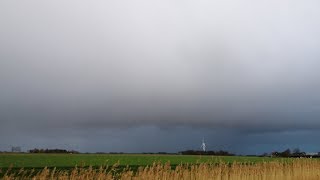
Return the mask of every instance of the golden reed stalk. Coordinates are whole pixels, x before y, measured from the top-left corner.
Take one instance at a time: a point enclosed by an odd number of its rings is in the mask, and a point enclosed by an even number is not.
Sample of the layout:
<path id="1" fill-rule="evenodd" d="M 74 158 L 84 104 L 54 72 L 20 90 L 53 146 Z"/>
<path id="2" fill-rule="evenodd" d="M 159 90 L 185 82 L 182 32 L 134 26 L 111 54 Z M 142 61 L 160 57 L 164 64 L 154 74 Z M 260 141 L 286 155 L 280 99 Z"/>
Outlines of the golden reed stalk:
<path id="1" fill-rule="evenodd" d="M 70 180 L 92 179 L 103 180 L 107 179 L 136 180 L 212 180 L 282 180 L 320 180 L 320 161 L 309 159 L 298 159 L 287 162 L 281 162 L 277 161 L 271 162 L 262 162 L 254 164 L 250 163 L 239 163 L 235 162 L 231 164 L 222 163 L 216 164 L 203 163 L 199 164 L 182 164 L 172 168 L 169 163 L 164 164 L 158 163 L 153 163 L 153 165 L 145 167 L 139 167 L 137 171 L 130 170 L 129 167 L 119 170 L 117 164 L 111 167 L 100 167 L 98 170 L 91 167 L 85 168 L 80 168 L 76 167 L 69 171 L 44 168 L 42 171 L 35 173 L 21 169 L 20 171 L 11 173 L 9 171 L 3 176 L 3 180 L 20 179 L 47 180 L 47 179 Z"/>

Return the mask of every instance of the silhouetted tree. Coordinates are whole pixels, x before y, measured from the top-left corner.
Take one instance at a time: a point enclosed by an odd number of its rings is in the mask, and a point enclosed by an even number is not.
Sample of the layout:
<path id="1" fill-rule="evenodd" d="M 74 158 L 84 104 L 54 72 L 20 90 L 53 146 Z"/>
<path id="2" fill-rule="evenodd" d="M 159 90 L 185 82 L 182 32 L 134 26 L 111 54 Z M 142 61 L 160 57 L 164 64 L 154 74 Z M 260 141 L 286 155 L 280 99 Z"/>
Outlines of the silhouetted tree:
<path id="1" fill-rule="evenodd" d="M 68 153 L 75 154 L 79 153 L 78 151 L 74 151 L 74 150 L 69 151 L 62 149 L 40 149 L 34 148 L 36 149 L 29 150 L 29 153 Z"/>
<path id="2" fill-rule="evenodd" d="M 279 156 L 284 157 L 290 157 L 291 155 L 291 150 L 289 149 L 287 149 L 279 154 L 281 155 Z"/>
<path id="3" fill-rule="evenodd" d="M 294 157 L 305 157 L 306 155 L 306 153 L 305 152 L 301 152 L 299 148 L 295 148 L 292 152 L 291 156 Z"/>

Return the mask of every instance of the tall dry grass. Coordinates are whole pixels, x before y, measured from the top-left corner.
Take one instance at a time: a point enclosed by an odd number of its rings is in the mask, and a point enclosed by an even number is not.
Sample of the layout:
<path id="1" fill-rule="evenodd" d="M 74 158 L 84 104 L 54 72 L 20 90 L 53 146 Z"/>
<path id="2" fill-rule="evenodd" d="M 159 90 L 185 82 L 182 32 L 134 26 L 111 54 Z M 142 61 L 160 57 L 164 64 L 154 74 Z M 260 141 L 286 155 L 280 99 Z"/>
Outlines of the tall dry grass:
<path id="1" fill-rule="evenodd" d="M 218 164 L 209 164 L 205 163 L 199 164 L 189 164 L 179 165 L 174 168 L 171 167 L 169 163 L 164 164 L 156 163 L 150 166 L 138 168 L 135 172 L 128 167 L 123 169 L 120 172 L 117 165 L 110 167 L 100 167 L 98 170 L 91 167 L 87 168 L 80 168 L 76 167 L 71 170 L 72 171 L 51 169 L 45 168 L 41 171 L 36 173 L 27 171 L 22 169 L 18 172 L 12 172 L 8 171 L 3 178 L 4 180 L 19 179 L 32 179 L 36 180 L 59 179 L 63 180 L 68 179 L 72 180 L 85 179 L 97 179 L 102 180 L 107 179 L 140 180 L 179 180 L 183 179 L 190 180 L 208 180 L 212 179 L 223 180 L 269 180 L 273 179 L 278 180 L 316 180 L 320 179 L 320 161 L 308 159 L 300 159 L 287 162 L 264 162 L 253 164 L 247 164 L 235 162 L 231 164 L 220 163 Z"/>

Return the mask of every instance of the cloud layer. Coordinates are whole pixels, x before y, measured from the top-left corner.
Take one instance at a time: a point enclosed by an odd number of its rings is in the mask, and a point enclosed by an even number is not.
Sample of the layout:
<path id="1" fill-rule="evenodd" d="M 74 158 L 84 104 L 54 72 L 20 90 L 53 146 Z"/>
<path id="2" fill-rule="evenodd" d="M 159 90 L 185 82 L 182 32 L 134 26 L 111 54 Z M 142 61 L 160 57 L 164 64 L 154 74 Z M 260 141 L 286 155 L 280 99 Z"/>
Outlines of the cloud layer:
<path id="1" fill-rule="evenodd" d="M 320 108 L 319 83 L 320 32 L 319 11 L 320 3 L 316 1 L 240 1 L 178 1 L 97 1 L 93 2 L 79 1 L 60 1 L 48 2 L 33 0 L 28 2 L 4 1 L 0 2 L 0 118 L 1 124 L 0 131 L 15 130 L 27 133 L 36 129 L 57 129 L 61 128 L 80 129 L 130 128 L 145 126 L 153 126 L 163 128 L 173 127 L 224 128 L 239 132 L 255 133 L 260 132 L 280 132 L 319 129 Z"/>

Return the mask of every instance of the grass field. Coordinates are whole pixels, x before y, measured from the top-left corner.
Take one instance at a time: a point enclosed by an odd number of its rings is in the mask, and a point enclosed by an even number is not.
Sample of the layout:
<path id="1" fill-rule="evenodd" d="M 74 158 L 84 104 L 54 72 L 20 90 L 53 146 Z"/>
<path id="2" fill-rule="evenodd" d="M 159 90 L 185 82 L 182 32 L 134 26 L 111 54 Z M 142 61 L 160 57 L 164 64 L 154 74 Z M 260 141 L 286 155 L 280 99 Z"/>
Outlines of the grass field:
<path id="1" fill-rule="evenodd" d="M 294 179 L 298 180 L 303 179 L 320 179 L 320 161 L 315 159 L 292 159 L 250 157 L 228 156 L 224 157 L 212 156 L 196 156 L 174 155 L 146 155 L 124 154 L 119 155 L 99 154 L 0 154 L 0 177 L 6 180 L 19 179 L 102 179 L 129 179 L 143 179 L 147 180 L 174 179 L 234 179 L 232 180 L 250 179 L 254 180 L 259 179 L 263 180 L 272 179 Z"/>
<path id="2" fill-rule="evenodd" d="M 257 162 L 278 160 L 280 159 L 253 157 L 227 156 L 220 156 L 180 155 L 161 155 L 127 154 L 116 155 L 104 154 L 11 154 L 0 154 L 0 168 L 6 168 L 10 167 L 19 168 L 35 168 L 52 167 L 71 168 L 77 166 L 91 166 L 112 165 L 118 163 L 123 166 L 129 165 L 130 166 L 143 166 L 150 165 L 154 162 L 160 162 L 164 163 L 168 162 L 172 165 L 184 164 L 207 163 L 223 162 L 230 163 L 235 161 L 238 162 Z"/>

